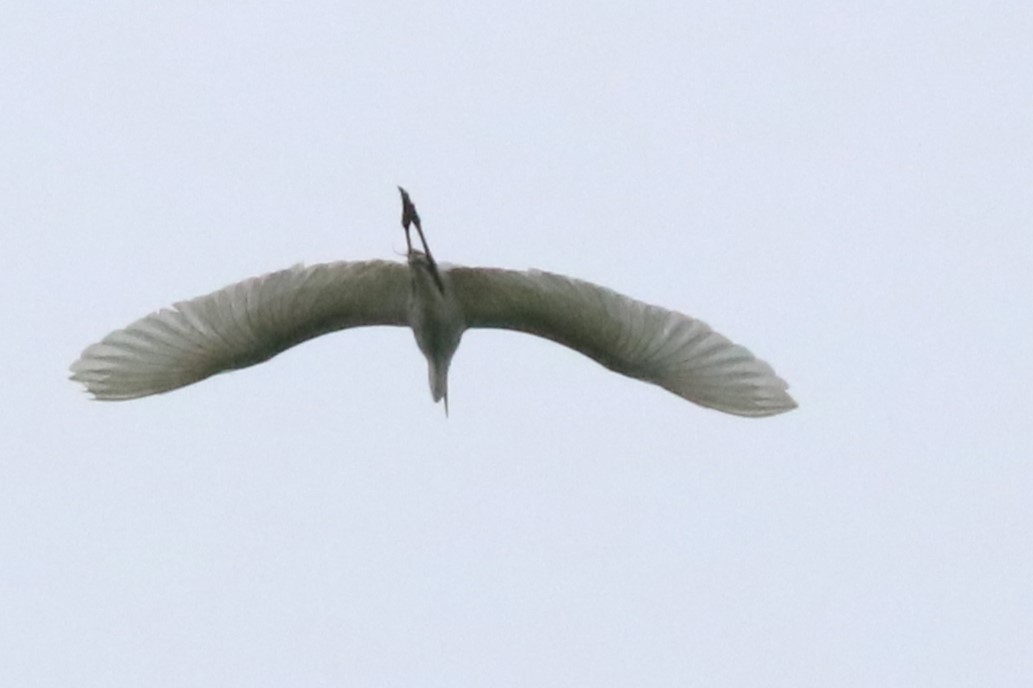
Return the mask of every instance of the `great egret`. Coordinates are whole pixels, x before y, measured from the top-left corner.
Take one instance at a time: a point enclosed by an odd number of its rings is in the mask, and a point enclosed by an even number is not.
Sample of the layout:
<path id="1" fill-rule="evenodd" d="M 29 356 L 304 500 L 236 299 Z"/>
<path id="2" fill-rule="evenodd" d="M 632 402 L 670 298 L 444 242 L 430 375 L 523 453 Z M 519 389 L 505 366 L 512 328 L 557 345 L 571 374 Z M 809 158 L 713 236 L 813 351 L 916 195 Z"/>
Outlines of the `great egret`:
<path id="1" fill-rule="evenodd" d="M 538 335 L 576 350 L 615 372 L 658 385 L 696 404 L 741 416 L 769 416 L 796 408 L 784 382 L 762 361 L 692 317 L 626 297 L 602 286 L 548 272 L 437 265 L 427 245 L 418 214 L 406 191 L 400 187 L 403 207 L 402 222 L 408 246 L 407 264 L 378 260 L 301 265 L 247 280 L 151 314 L 89 346 L 71 367 L 72 379 L 81 382 L 97 400 L 124 400 L 166 392 L 223 372 L 258 364 L 297 344 L 323 334 L 352 327 L 379 325 L 410 326 L 428 363 L 430 388 L 434 401 L 447 400 L 449 364 L 466 328 L 503 328 Z M 415 224 L 424 250 L 413 250 L 409 229 Z"/>

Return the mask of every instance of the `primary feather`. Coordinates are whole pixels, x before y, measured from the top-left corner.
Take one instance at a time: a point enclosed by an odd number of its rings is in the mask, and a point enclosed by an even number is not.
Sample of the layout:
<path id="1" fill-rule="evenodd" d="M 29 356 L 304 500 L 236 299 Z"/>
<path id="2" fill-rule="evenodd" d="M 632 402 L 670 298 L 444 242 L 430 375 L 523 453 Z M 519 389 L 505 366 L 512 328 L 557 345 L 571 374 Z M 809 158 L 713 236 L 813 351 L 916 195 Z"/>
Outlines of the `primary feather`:
<path id="1" fill-rule="evenodd" d="M 705 323 L 680 313 L 641 302 L 592 283 L 542 271 L 454 268 L 448 271 L 469 327 L 504 328 L 541 336 L 578 351 L 613 371 L 660 386 L 699 405 L 742 416 L 764 416 L 785 412 L 797 406 L 786 391 L 788 385 L 764 362 L 754 357 L 749 351 L 710 329 Z"/>
<path id="2" fill-rule="evenodd" d="M 408 324 L 409 273 L 406 265 L 384 261 L 365 261 L 299 266 L 253 278 L 150 314 L 87 348 L 71 367 L 72 379 L 81 382 L 99 400 L 130 399 L 165 392 L 197 382 L 214 374 L 258 364 L 303 341 L 333 331 L 356 326 Z"/>

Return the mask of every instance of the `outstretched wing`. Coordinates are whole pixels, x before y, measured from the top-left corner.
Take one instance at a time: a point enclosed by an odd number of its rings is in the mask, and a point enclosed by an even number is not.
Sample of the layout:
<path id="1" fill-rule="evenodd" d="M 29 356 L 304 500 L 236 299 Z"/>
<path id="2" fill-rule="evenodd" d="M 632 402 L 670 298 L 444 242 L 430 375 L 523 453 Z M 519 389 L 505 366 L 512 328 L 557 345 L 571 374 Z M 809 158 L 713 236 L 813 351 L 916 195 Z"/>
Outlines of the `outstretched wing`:
<path id="1" fill-rule="evenodd" d="M 709 328 L 705 323 L 680 313 L 640 302 L 600 286 L 548 272 L 454 267 L 448 272 L 469 327 L 500 328 L 520 331 L 544 337 L 585 354 L 615 372 L 658 385 L 697 404 L 740 416 L 768 416 L 791 410 L 797 405 L 786 391 L 787 385 L 768 364 Z"/>
<path id="2" fill-rule="evenodd" d="M 84 384 L 97 399 L 110 400 L 130 399 L 169 391 L 201 380 L 217 373 L 258 364 L 301 342 L 332 331 L 363 325 L 408 325 L 409 275 L 405 264 L 383 261 L 362 261 L 299 266 L 247 280 L 153 313 L 112 334 L 86 349 L 71 367 L 71 378 Z"/>

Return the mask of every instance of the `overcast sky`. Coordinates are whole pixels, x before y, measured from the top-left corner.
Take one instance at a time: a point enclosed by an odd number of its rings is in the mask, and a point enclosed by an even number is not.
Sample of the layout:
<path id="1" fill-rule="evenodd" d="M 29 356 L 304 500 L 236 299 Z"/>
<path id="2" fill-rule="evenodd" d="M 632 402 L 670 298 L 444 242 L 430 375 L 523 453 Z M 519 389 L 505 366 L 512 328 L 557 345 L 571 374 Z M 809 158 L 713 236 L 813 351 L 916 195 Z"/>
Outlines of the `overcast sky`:
<path id="1" fill-rule="evenodd" d="M 1019 686 L 1033 681 L 1033 317 L 1033 10 L 1028 2 L 725 2 L 525 3 L 15 2 L 0 21 L 0 195 L 3 383 L 0 387 L 0 683 L 6 686 L 902 686 Z M 410 189 L 437 257 L 448 262 L 557 270 L 696 316 L 775 365 L 801 406 L 788 415 L 752 421 L 698 408 L 658 388 L 622 378 L 555 344 L 508 332 L 469 332 L 452 364 L 449 417 L 430 400 L 424 362 L 408 330 L 368 328 L 321 338 L 252 369 L 127 404 L 91 402 L 66 373 L 84 346 L 158 307 L 298 262 L 401 257 L 397 183 Z"/>

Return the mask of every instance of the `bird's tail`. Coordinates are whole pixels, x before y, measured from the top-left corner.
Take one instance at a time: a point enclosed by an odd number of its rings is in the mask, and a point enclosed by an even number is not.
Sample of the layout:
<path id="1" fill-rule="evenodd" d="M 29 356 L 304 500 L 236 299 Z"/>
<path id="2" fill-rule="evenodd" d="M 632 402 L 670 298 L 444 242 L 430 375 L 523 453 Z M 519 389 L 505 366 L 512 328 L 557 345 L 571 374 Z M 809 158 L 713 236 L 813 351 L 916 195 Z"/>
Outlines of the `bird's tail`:
<path id="1" fill-rule="evenodd" d="M 448 416 L 448 365 L 440 366 L 430 363 L 429 368 L 429 379 L 433 400 L 436 403 L 443 400 L 446 414 Z"/>

